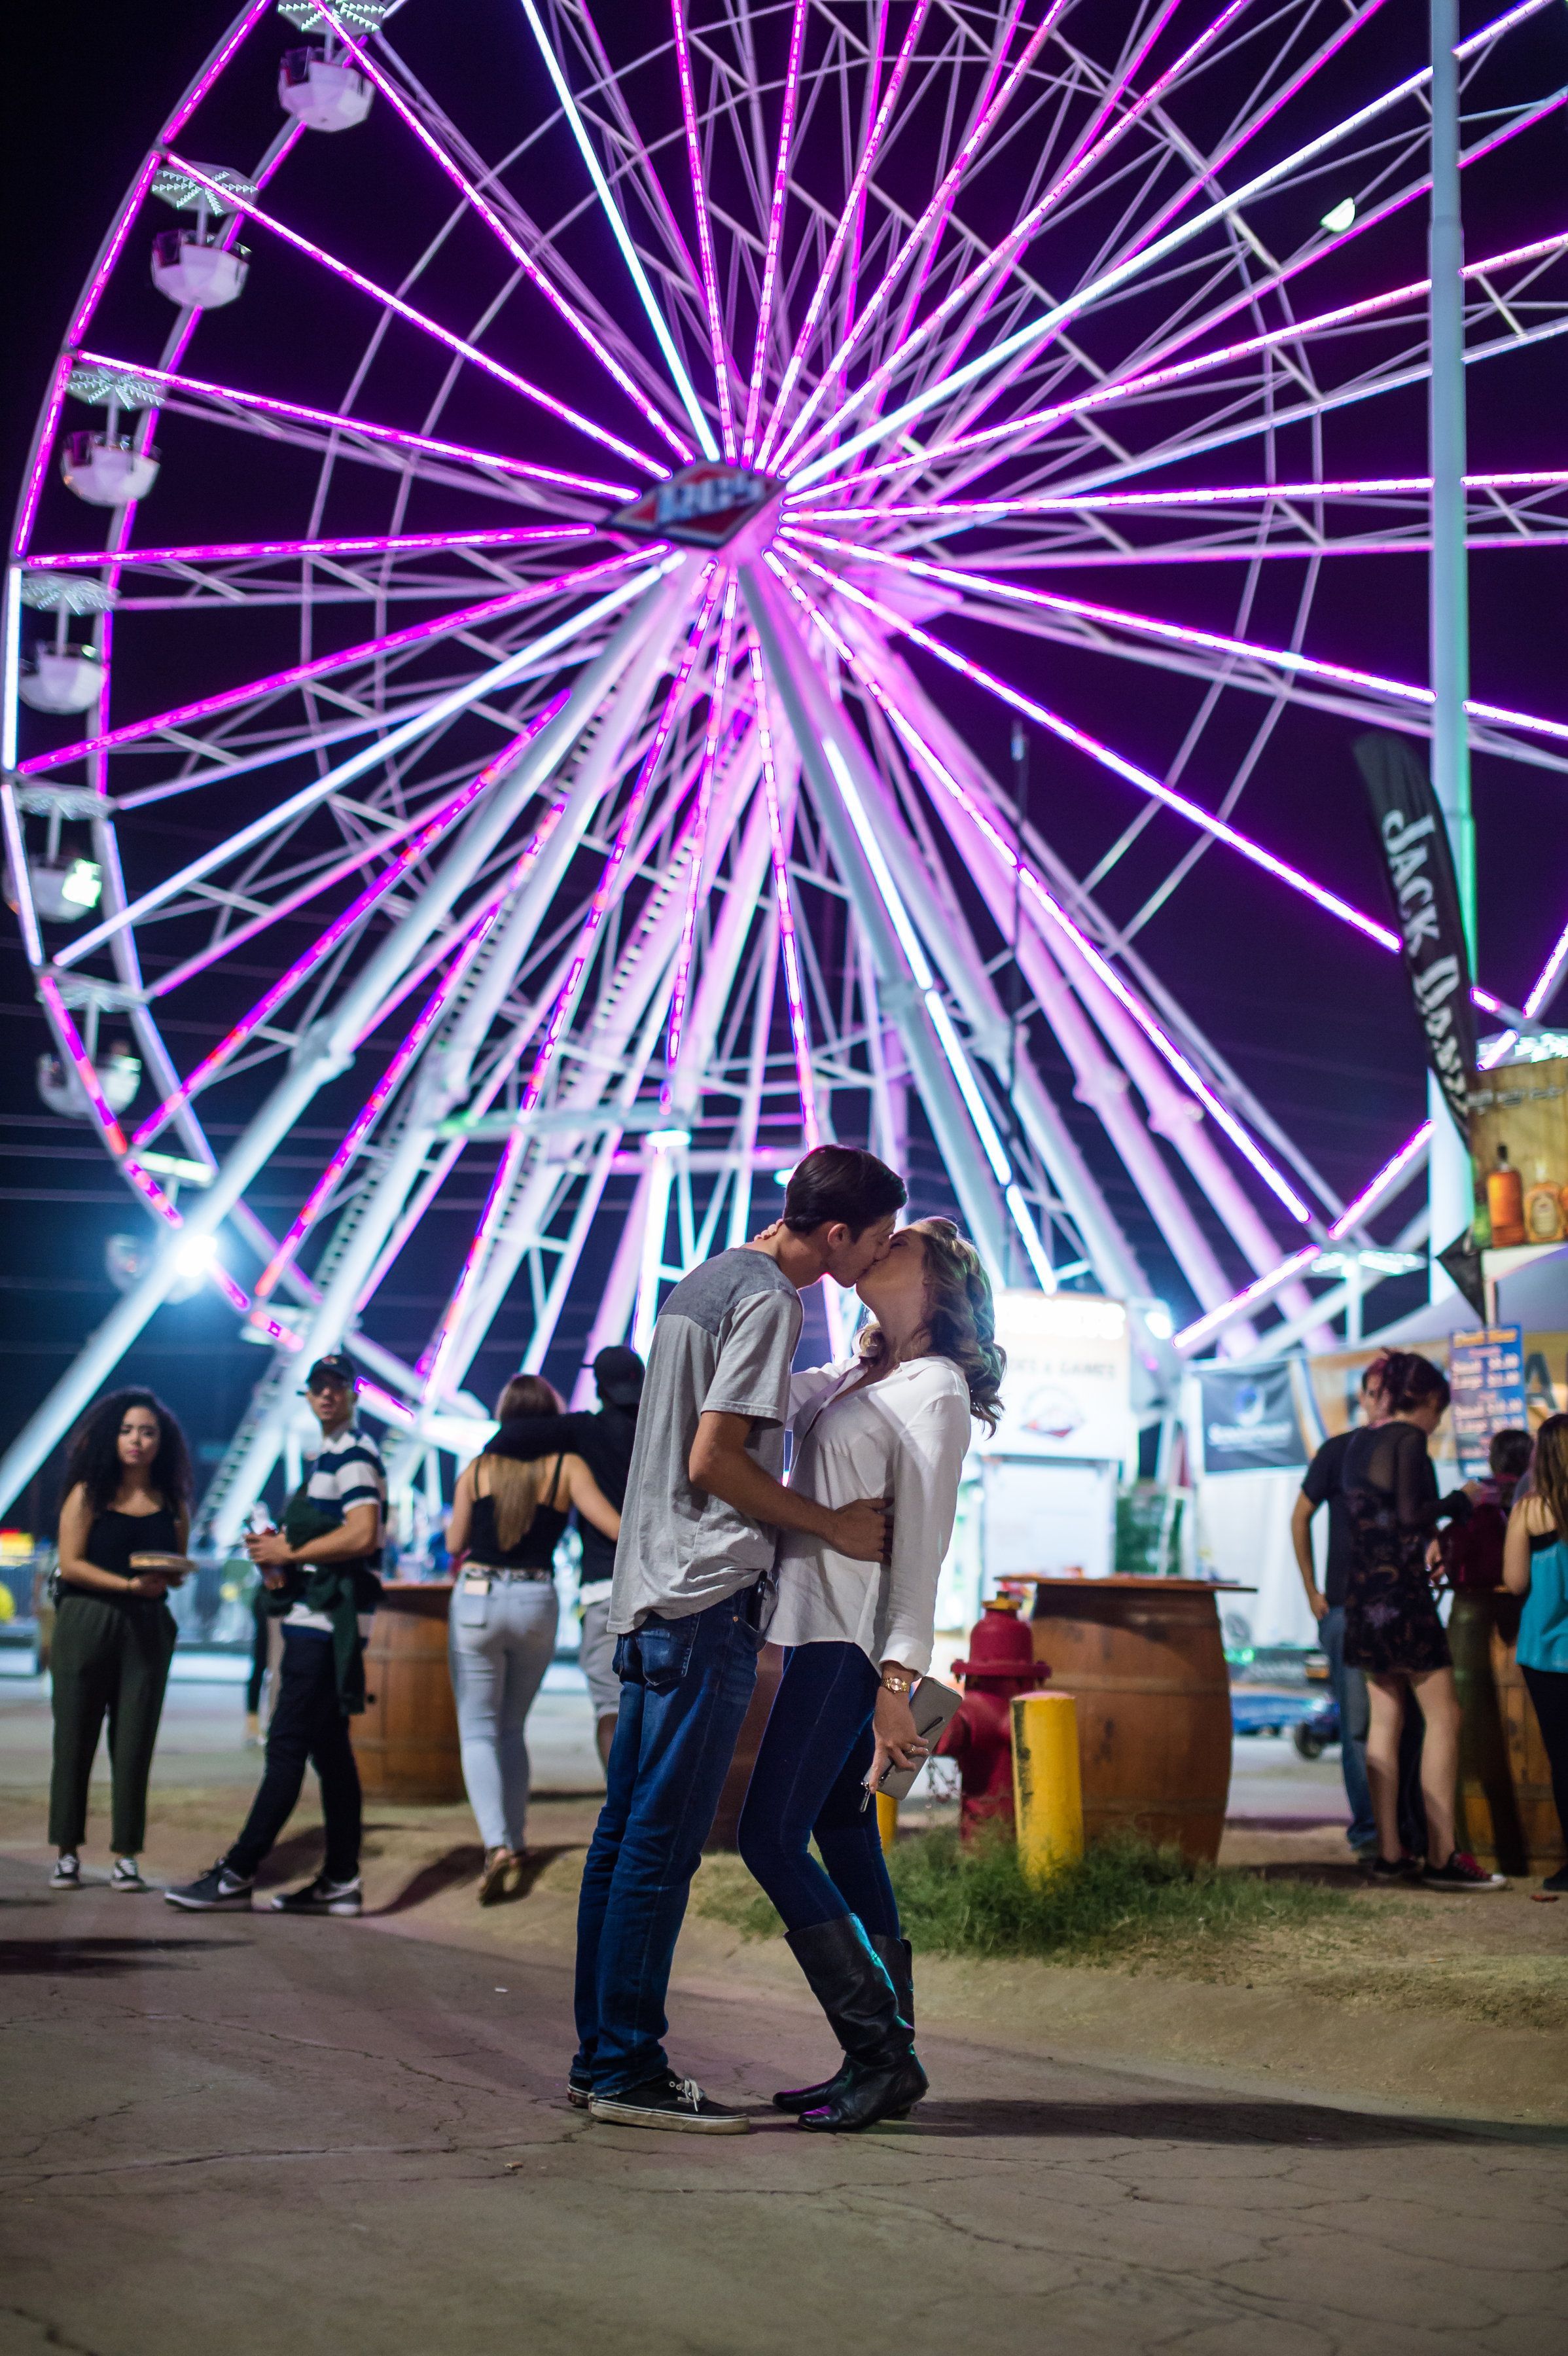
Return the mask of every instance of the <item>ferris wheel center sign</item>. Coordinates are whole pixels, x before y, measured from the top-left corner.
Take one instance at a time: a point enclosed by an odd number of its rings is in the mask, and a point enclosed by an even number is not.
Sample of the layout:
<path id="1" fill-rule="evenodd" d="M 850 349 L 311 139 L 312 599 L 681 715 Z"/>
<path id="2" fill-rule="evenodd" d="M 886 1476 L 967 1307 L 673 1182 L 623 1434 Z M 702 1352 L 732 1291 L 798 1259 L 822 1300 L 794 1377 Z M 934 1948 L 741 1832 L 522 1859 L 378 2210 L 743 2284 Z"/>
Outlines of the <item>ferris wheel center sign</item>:
<path id="1" fill-rule="evenodd" d="M 757 556 L 773 540 L 784 483 L 780 479 L 720 462 L 702 460 L 683 467 L 612 514 L 611 528 L 637 538 L 658 540 L 714 552 L 724 549 L 737 562 Z"/>

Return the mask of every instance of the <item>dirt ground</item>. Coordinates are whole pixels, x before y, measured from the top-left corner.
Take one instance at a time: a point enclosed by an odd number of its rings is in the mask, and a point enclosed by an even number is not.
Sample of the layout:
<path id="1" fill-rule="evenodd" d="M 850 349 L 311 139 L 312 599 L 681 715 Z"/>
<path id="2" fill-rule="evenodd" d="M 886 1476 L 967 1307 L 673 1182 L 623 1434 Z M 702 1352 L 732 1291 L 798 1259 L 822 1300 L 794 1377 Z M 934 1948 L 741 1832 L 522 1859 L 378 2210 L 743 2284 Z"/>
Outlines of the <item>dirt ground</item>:
<path id="1" fill-rule="evenodd" d="M 1537 1903 L 1527 1882 L 1488 1898 L 1368 1890 L 1334 1828 L 1231 1831 L 1221 1862 L 1311 1877 L 1352 1894 L 1352 1908 L 1326 1926 L 1141 1954 L 1128 1969 L 921 1955 L 917 1975 L 923 2020 L 977 2043 L 1066 2062 L 1114 2063 L 1240 2089 L 1275 2090 L 1477 2123 L 1568 2125 L 1568 1904 Z M 587 1794 L 536 1798 L 531 1815 L 531 1874 L 515 1901 L 481 1911 L 473 1896 L 480 1853 L 467 1807 L 368 1807 L 364 1872 L 369 1928 L 496 1957 L 559 1967 L 572 1954 L 576 1884 L 598 1802 Z M 810 2013 L 810 1999 L 780 1940 L 750 1940 L 703 1913 L 701 1879 L 678 1951 L 672 2016 L 679 2022 L 680 1997 L 766 1996 L 769 2006 Z M 176 1881 L 204 1868 L 237 1830 L 245 1791 L 239 1778 L 213 1785 L 173 1783 L 160 1792 L 145 1868 L 150 1879 Z M 43 1877 L 48 1861 L 37 1782 L 28 1773 L 0 1787 L 0 1853 Z M 316 1812 L 303 1806 L 262 1877 L 267 1888 L 307 1876 L 320 1858 Z M 742 1869 L 731 1858 L 711 1860 L 703 1874 L 732 1877 Z M 89 1852 L 89 1878 L 102 1878 L 107 1864 Z"/>

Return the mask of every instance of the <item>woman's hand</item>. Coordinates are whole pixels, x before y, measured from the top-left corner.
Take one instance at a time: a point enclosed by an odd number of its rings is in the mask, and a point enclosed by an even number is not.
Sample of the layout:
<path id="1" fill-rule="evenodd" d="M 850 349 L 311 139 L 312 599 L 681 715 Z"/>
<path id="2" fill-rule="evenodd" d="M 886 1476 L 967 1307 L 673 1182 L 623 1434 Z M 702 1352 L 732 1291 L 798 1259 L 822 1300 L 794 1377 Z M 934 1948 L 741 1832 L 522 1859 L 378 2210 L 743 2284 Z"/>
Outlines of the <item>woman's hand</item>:
<path id="1" fill-rule="evenodd" d="M 134 1575 L 125 1581 L 125 1591 L 138 1597 L 163 1601 L 166 1598 L 167 1585 L 164 1578 L 155 1573 L 144 1571 Z"/>
<path id="2" fill-rule="evenodd" d="M 929 1755 L 930 1746 L 918 1734 L 908 1694 L 895 1694 L 883 1686 L 878 1689 L 873 1723 L 875 1748 L 873 1764 L 866 1779 L 867 1787 L 875 1790 L 889 1769 L 908 1770 L 918 1769 Z"/>

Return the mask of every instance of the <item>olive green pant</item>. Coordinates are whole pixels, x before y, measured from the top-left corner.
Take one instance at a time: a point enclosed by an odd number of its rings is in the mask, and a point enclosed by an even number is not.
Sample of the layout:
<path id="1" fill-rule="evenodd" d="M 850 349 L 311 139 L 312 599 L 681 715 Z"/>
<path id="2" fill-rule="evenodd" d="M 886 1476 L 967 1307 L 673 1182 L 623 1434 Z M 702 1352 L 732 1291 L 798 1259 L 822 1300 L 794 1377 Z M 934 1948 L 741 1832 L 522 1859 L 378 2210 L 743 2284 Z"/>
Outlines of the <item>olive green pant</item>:
<path id="1" fill-rule="evenodd" d="M 112 1777 L 112 1839 L 116 1855 L 138 1855 L 145 1844 L 147 1787 L 177 1627 L 166 1605 L 146 1599 L 123 1604 L 68 1591 L 58 1608 L 51 1654 L 54 1730 L 48 1838 L 58 1849 L 76 1851 L 85 1834 L 91 1773 L 106 1713 Z"/>

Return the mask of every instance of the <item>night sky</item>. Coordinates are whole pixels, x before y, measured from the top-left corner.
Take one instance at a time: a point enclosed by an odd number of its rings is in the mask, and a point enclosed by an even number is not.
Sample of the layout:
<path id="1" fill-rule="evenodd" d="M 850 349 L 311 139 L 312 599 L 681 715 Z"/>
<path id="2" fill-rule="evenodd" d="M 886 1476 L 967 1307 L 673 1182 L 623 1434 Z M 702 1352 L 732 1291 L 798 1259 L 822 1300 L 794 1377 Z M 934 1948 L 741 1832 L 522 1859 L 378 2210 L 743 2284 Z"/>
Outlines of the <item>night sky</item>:
<path id="1" fill-rule="evenodd" d="M 1424 1114 L 1422 1049 L 1399 964 L 1212 846 L 1138 943 L 1169 988 L 1343 1194 L 1355 1191 Z M 11 34 L 5 167 L 11 177 L 5 479 L 16 487 L 58 341 L 102 230 L 164 113 L 233 12 L 228 0 L 188 0 L 179 10 L 108 10 L 70 1 L 22 16 Z M 48 1042 L 8 914 L 0 924 L 0 1101 L 1 1308 L 0 1438 L 8 1439 L 114 1300 L 102 1264 L 105 1237 L 142 1224 L 87 1126 L 54 1119 L 37 1097 L 32 1065 Z M 1552 771 L 1477 759 L 1480 978 L 1516 1003 L 1530 987 L 1568 912 L 1567 780 Z M 1292 710 L 1278 728 L 1236 816 L 1273 849 L 1380 916 L 1387 905 L 1344 719 Z M 950 638 L 1152 768 L 1163 772 L 1198 706 L 1202 683 L 953 621 Z M 512 144 L 541 77 L 520 10 L 503 0 L 465 7 L 462 43 L 443 37 L 452 12 L 414 0 L 394 26 L 395 43 L 486 155 Z M 1562 553 L 1472 556 L 1473 693 L 1538 712 L 1563 708 Z M 234 1340 L 234 1317 L 209 1290 L 156 1316 L 123 1371 L 166 1395 L 210 1464 L 266 1361 Z M 1310 653 L 1419 681 L 1426 675 L 1425 563 L 1416 554 L 1326 562 L 1305 642 Z M 359 344 L 284 278 L 257 269 L 244 298 L 198 340 L 192 367 L 264 336 L 292 345 L 286 367 L 271 354 L 267 387 L 336 402 Z M 1568 383 L 1563 342 L 1469 371 L 1471 466 L 1561 465 Z M 1561 210 L 1542 192 L 1564 185 L 1562 112 L 1466 179 L 1466 233 L 1473 254 L 1556 226 Z M 326 208 L 309 137 L 284 172 L 287 217 L 321 230 L 374 275 L 393 270 L 405 243 L 377 213 L 400 181 L 393 127 L 380 104 L 362 130 L 368 202 L 350 224 Z M 1037 824 L 1079 873 L 1090 867 L 1139 809 L 1136 793 L 1057 746 L 1035 746 L 1031 808 Z M 426 1251 L 411 1251 L 377 1305 L 372 1330 L 412 1359 L 427 1338 L 489 1172 L 471 1162 Z M 1072 592 L 1227 631 L 1236 627 L 1242 564 L 1058 575 Z M 1324 473 L 1423 472 L 1425 399 L 1421 388 L 1363 403 L 1327 421 Z M 1191 1297 L 1053 1049 L 1037 1040 L 1040 1062 L 1161 1290 L 1182 1317 Z M 274 1227 L 285 1223 L 364 1090 L 359 1079 L 323 1093 L 251 1197 Z M 1346 104 L 1418 65 L 1426 11 L 1404 0 L 1352 46 Z M 1557 7 L 1511 37 L 1506 94 L 1547 91 L 1568 80 L 1568 13 Z M 1182 820 L 1158 815 L 1104 895 L 1113 916 L 1129 917 L 1191 842 Z M 1216 803 L 1258 717 L 1257 698 L 1232 696 L 1182 782 L 1200 802 Z M 1008 720 L 996 705 L 933 668 L 927 680 L 996 775 L 1006 774 Z M 1276 646 L 1290 642 L 1302 565 L 1268 563 L 1245 634 Z M 1423 274 L 1420 208 L 1358 264 L 1368 290 Z M 159 490 L 158 541 L 215 529 L 171 466 Z M 515 1363 L 529 1318 L 510 1305 L 472 1376 L 483 1393 Z M 184 1066 L 213 1041 L 223 1015 L 184 1000 L 166 1033 Z M 263 472 L 230 487 L 221 529 L 274 529 Z M 663 35 L 667 12 L 639 4 L 601 13 L 618 50 Z M 929 1147 L 915 1163 L 916 1207 L 947 1207 Z M 232 1087 L 210 1126 L 219 1151 L 242 1119 L 245 1089 Z M 569 1383 L 585 1311 L 546 1369 Z M 176 804 L 190 844 L 209 839 L 212 814 Z M 299 37 L 280 22 L 257 37 L 267 59 Z M 215 654 L 220 681 L 268 667 L 264 623 L 259 657 L 242 671 Z M 1378 1296 L 1391 1316 L 1419 1297 L 1409 1281 Z M 589 397 L 592 381 L 566 369 L 546 380 Z M 1255 480 L 1256 445 L 1242 444 L 1235 479 Z M 272 974 L 264 941 L 249 976 L 252 993 Z M 484 439 L 486 391 L 462 423 Z M 229 151 L 205 132 L 193 152 L 216 159 Z M 1280 465 L 1312 471 L 1305 439 Z M 47 1479 L 27 1502 L 35 1526 L 44 1516 Z M 254 131 L 235 141 L 234 161 L 250 160 Z M 1496 11 L 1464 7 L 1466 31 Z"/>

